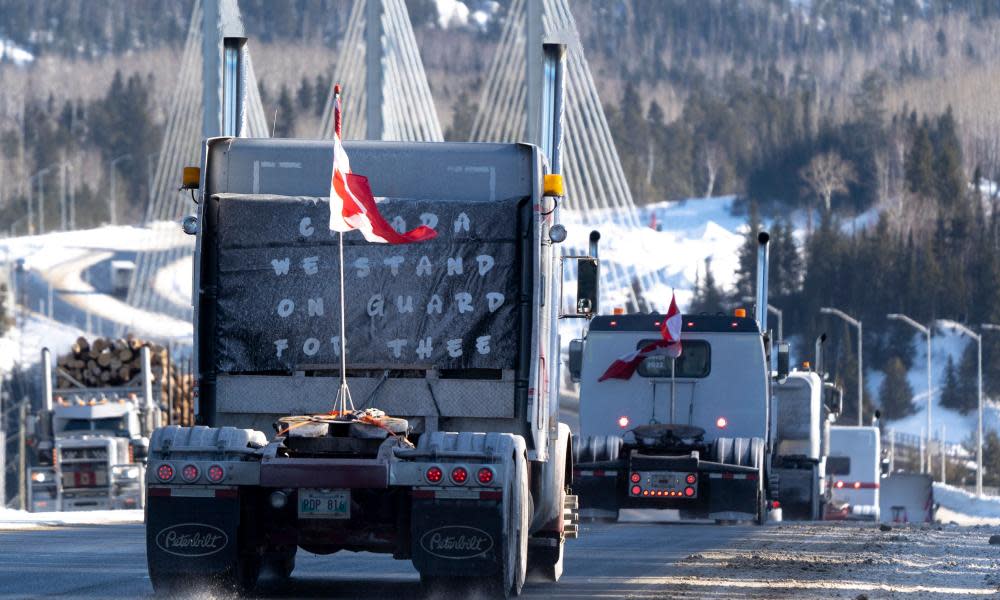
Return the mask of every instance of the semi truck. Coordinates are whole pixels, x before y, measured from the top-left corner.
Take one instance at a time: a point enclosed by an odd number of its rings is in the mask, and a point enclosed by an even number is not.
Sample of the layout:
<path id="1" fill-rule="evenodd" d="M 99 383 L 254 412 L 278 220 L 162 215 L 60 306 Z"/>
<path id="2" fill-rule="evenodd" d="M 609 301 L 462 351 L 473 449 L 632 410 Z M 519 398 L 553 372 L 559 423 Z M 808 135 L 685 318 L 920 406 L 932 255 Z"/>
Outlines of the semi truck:
<path id="1" fill-rule="evenodd" d="M 826 469 L 832 496 L 824 517 L 828 520 L 880 520 L 881 449 L 879 428 L 874 426 L 831 426 L 830 431 L 830 453 L 827 459 Z"/>
<path id="2" fill-rule="evenodd" d="M 830 491 L 827 485 L 826 466 L 830 443 L 830 427 L 841 411 L 842 393 L 838 387 L 824 380 L 817 370 L 793 370 L 785 379 L 774 383 L 775 445 L 773 457 L 772 476 L 777 492 L 773 500 L 780 503 L 783 519 L 799 519 L 818 520 L 822 519 Z M 817 369 L 821 366 L 817 360 Z"/>
<path id="3" fill-rule="evenodd" d="M 562 180 L 550 172 L 542 149 L 529 144 L 345 142 L 354 172 L 368 175 L 382 215 L 401 228 L 420 222 L 438 232 L 433 241 L 404 245 L 367 244 L 358 232 L 345 233 L 341 260 L 336 239 L 327 228 L 333 141 L 225 138 L 206 139 L 199 169 L 189 183 L 199 206 L 184 228 L 197 236 L 194 258 L 195 358 L 200 426 L 161 428 L 151 438 L 146 533 L 149 576 L 156 591 L 219 585 L 249 593 L 263 568 L 291 576 L 298 548 L 318 554 L 352 551 L 376 552 L 411 561 L 427 586 L 484 582 L 500 597 L 520 592 L 529 567 L 554 581 L 561 575 L 565 540 L 576 536 L 570 429 L 558 421 L 559 242 L 566 238 L 557 220 Z M 346 377 L 356 409 L 343 414 L 332 411 L 340 380 L 338 271 L 345 268 Z M 581 286 L 581 312 L 597 303 Z M 578 258 L 593 271 L 596 259 Z"/>
<path id="4" fill-rule="evenodd" d="M 706 518 L 718 521 L 767 521 L 770 461 L 772 448 L 770 345 L 766 331 L 766 282 L 768 234 L 759 235 L 757 311 L 753 318 L 740 308 L 734 315 L 682 315 L 681 355 L 674 360 L 663 354 L 646 356 L 630 379 L 599 379 L 614 361 L 658 340 L 664 314 L 601 315 L 591 320 L 585 337 L 570 343 L 570 372 L 580 385 L 580 436 L 574 441 L 575 483 L 582 515 L 615 519 L 622 508 L 678 509 L 681 518 Z M 787 372 L 787 346 L 779 357 L 779 378 Z"/>
<path id="5" fill-rule="evenodd" d="M 53 367 L 50 349 L 42 350 L 42 370 L 43 410 L 29 418 L 26 429 L 28 440 L 34 450 L 35 464 L 27 469 L 27 505 L 30 511 L 67 511 L 109 509 L 137 509 L 143 506 L 143 480 L 150 435 L 160 424 L 160 407 L 150 371 L 149 348 L 142 348 L 142 370 L 128 385 L 98 388 L 85 386 L 61 369 Z M 55 380 L 66 380 L 71 386 L 53 390 Z"/>

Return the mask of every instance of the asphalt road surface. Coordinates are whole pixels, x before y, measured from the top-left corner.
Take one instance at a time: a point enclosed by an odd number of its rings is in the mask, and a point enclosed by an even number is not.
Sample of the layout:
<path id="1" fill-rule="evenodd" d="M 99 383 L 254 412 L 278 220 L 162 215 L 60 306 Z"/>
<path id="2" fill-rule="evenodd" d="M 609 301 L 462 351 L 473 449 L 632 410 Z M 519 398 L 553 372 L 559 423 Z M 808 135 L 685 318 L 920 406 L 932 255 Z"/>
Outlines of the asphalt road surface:
<path id="1" fill-rule="evenodd" d="M 567 549 L 565 573 L 560 583 L 530 582 L 525 589 L 525 597 L 554 598 L 942 598 L 998 597 L 1000 548 L 986 543 L 991 531 L 985 528 L 931 527 L 903 527 L 884 532 L 871 525 L 786 524 L 766 527 L 647 523 L 584 524 L 581 538 L 571 542 Z M 75 598 L 144 598 L 153 596 L 145 565 L 142 524 L 93 526 L 47 527 L 0 532 L 0 598 L 70 597 Z M 408 563 L 379 555 L 345 553 L 323 557 L 300 552 L 295 573 L 289 582 L 263 578 L 257 592 L 261 598 L 381 598 L 414 599 L 422 596 L 417 574 Z M 201 600 L 225 599 L 227 595 L 205 592 Z"/>

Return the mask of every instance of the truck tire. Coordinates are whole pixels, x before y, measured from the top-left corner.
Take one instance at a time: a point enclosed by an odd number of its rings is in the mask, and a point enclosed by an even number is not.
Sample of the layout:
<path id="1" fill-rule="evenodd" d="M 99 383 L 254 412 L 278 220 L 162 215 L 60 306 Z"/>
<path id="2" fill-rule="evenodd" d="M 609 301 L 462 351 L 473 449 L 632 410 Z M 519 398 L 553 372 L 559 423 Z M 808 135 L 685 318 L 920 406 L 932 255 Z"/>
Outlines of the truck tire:
<path id="1" fill-rule="evenodd" d="M 610 436 L 586 436 L 573 438 L 573 452 L 574 464 L 618 460 L 623 443 L 622 437 L 612 435 Z"/>
<path id="2" fill-rule="evenodd" d="M 504 559 L 501 571 L 494 576 L 490 586 L 494 595 L 499 598 L 509 598 L 520 594 L 525 581 L 527 572 L 528 540 L 530 521 L 529 491 L 527 477 L 527 466 L 525 457 L 513 459 L 513 472 L 504 495 L 505 510 L 507 515 L 507 532 L 503 541 Z"/>
<path id="3" fill-rule="evenodd" d="M 768 499 L 766 486 L 764 485 L 767 474 L 766 468 L 765 451 L 763 440 L 759 438 L 748 439 L 748 455 L 752 457 L 751 462 L 748 466 L 756 467 L 758 474 L 758 502 L 757 513 L 755 523 L 760 526 L 765 525 L 767 521 L 768 509 Z"/>
<path id="4" fill-rule="evenodd" d="M 713 453 L 715 461 L 721 464 L 734 464 L 733 459 L 733 439 L 720 437 L 715 440 Z"/>

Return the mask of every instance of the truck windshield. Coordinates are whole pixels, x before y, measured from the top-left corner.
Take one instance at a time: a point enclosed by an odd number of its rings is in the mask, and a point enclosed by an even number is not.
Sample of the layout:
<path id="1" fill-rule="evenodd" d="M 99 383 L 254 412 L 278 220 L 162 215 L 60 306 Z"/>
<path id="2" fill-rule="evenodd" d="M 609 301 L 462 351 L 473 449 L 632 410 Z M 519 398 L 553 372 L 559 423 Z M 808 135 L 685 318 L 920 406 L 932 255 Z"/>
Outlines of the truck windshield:
<path id="1" fill-rule="evenodd" d="M 683 341 L 681 356 L 677 358 L 672 370 L 675 378 L 702 378 L 707 377 L 710 371 L 710 359 L 711 355 L 709 342 L 700 340 Z M 646 357 L 639 365 L 637 371 L 640 376 L 650 378 L 671 378 L 672 359 L 664 354 Z M 651 339 L 640 341 L 636 348 L 638 349 L 660 340 Z"/>
<path id="2" fill-rule="evenodd" d="M 123 437 L 128 437 L 129 434 L 128 429 L 127 417 L 122 417 L 91 419 L 70 419 L 66 421 L 63 431 L 112 431 L 116 436 Z"/>

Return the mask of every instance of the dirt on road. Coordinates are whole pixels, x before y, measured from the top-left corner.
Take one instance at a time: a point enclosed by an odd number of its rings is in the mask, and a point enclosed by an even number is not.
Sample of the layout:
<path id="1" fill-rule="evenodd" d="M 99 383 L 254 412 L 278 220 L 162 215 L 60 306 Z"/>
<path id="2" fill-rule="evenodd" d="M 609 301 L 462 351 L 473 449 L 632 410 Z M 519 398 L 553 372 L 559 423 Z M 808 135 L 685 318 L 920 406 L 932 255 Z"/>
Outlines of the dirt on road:
<path id="1" fill-rule="evenodd" d="M 989 545 L 989 536 L 997 531 L 988 527 L 959 527 L 951 525 L 902 525 L 886 530 L 874 524 L 835 523 L 831 524 L 780 524 L 761 528 L 744 540 L 740 547 L 691 554 L 677 564 L 667 577 L 650 577 L 641 587 L 650 596 L 680 598 L 851 598 L 857 599 L 904 598 L 1000 597 L 1000 545 Z M 640 591 L 636 596 L 648 596 Z"/>

